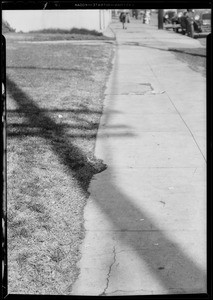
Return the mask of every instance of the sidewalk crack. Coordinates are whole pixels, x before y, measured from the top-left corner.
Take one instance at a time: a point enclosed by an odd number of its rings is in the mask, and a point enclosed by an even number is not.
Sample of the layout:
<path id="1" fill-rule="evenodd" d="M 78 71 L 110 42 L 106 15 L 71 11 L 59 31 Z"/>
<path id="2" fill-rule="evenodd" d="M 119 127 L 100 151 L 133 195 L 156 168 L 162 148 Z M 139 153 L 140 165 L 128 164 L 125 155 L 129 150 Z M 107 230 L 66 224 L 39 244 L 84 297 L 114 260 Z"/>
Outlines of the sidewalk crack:
<path id="1" fill-rule="evenodd" d="M 106 296 L 106 290 L 108 289 L 110 277 L 111 276 L 111 272 L 112 268 L 116 261 L 116 250 L 114 245 L 113 252 L 113 261 L 109 267 L 109 270 L 107 276 L 106 282 L 106 286 L 104 290 L 99 296 Z"/>

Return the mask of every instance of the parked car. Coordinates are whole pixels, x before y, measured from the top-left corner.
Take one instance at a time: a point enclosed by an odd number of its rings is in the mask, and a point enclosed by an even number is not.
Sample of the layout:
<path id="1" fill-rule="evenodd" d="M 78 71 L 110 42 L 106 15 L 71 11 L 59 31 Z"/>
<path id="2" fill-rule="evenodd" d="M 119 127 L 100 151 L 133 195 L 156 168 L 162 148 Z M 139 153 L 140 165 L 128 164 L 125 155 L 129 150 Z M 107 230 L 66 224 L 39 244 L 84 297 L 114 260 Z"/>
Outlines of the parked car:
<path id="1" fill-rule="evenodd" d="M 188 9 L 188 10 L 183 13 L 179 20 L 182 29 L 182 33 L 194 38 L 196 35 L 200 35 L 207 34 L 211 32 L 211 10 L 209 9 L 203 10 L 205 9 L 199 10 Z"/>
<path id="2" fill-rule="evenodd" d="M 182 9 L 178 9 L 176 13 L 175 13 L 171 19 L 171 23 L 174 31 L 179 32 L 180 29 L 181 31 L 181 28 L 180 21 L 184 13 L 184 10 Z"/>
<path id="3" fill-rule="evenodd" d="M 169 11 L 165 11 L 163 18 L 163 21 L 165 25 L 170 24 L 172 24 L 172 20 L 175 16 L 176 14 L 176 10 L 167 10 Z"/>
<path id="4" fill-rule="evenodd" d="M 174 31 L 179 32 L 180 29 L 181 31 L 180 20 L 181 16 L 182 18 L 183 12 L 185 10 L 181 9 L 174 9 L 172 10 L 166 10 L 164 16 L 164 20 L 163 18 L 164 24 L 166 29 L 171 29 L 171 27 Z"/>

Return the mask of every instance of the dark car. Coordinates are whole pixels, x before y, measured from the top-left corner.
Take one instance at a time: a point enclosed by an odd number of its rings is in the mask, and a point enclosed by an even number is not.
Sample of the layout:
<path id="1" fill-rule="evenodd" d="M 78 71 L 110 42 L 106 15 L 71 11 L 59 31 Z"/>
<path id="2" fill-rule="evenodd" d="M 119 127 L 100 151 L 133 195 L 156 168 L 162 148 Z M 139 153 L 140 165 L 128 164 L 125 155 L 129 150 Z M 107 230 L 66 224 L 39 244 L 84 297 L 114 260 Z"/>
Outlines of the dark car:
<path id="1" fill-rule="evenodd" d="M 169 10 L 165 12 L 164 16 L 163 21 L 165 25 L 165 28 L 168 29 L 173 28 L 173 30 L 177 32 L 181 29 L 180 22 L 180 18 L 182 17 L 183 13 L 183 8 L 182 10 L 178 9 L 179 10 Z"/>
<path id="2" fill-rule="evenodd" d="M 189 10 L 185 11 L 179 21 L 182 29 L 182 33 L 194 38 L 197 35 L 203 35 L 207 34 L 211 32 L 211 10 L 199 10 L 187 9 Z"/>
<path id="3" fill-rule="evenodd" d="M 172 24 L 172 20 L 176 14 L 176 12 L 172 10 L 167 10 L 169 11 L 166 11 L 163 17 L 163 21 L 165 25 L 170 24 Z"/>
<path id="4" fill-rule="evenodd" d="M 171 20 L 172 26 L 173 24 L 173 29 L 174 31 L 179 32 L 180 29 L 181 31 L 181 28 L 180 21 L 184 13 L 184 10 L 183 9 L 179 9 L 178 8 L 177 13 L 175 13 Z"/>

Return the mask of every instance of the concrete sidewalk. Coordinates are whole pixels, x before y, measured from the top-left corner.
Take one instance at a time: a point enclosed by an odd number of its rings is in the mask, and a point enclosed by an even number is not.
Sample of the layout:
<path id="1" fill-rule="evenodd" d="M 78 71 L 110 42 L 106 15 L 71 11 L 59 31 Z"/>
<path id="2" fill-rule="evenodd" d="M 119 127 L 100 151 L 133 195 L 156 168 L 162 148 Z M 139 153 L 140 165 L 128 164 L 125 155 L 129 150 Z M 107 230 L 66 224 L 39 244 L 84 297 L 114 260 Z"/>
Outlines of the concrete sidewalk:
<path id="1" fill-rule="evenodd" d="M 138 22 L 130 22 L 127 30 L 123 30 L 120 23 L 114 23 L 110 26 L 116 34 L 117 41 L 115 58 L 112 72 L 107 86 L 104 111 L 99 128 L 95 155 L 107 164 L 108 168 L 103 172 L 94 176 L 90 186 L 90 197 L 85 209 L 85 223 L 86 235 L 82 248 L 82 257 L 79 263 L 80 273 L 71 293 L 77 295 L 136 295 L 198 293 L 206 292 L 206 168 L 205 122 L 206 79 L 192 70 L 184 63 L 178 60 L 168 48 L 185 48 L 202 47 L 198 41 L 175 33 L 159 30 L 154 26 L 145 25 Z"/>

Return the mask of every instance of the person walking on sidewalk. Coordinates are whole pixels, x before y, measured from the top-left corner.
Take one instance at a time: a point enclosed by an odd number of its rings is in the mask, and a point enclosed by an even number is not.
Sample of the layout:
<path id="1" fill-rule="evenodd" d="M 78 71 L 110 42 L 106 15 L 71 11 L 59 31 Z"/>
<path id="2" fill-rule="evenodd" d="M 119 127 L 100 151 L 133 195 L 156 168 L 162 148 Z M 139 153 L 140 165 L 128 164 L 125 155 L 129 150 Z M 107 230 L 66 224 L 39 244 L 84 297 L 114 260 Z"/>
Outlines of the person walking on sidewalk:
<path id="1" fill-rule="evenodd" d="M 127 16 L 125 12 L 121 12 L 120 18 L 120 22 L 121 21 L 123 25 L 123 29 L 127 29 L 127 24 L 126 26 L 127 22 Z"/>

